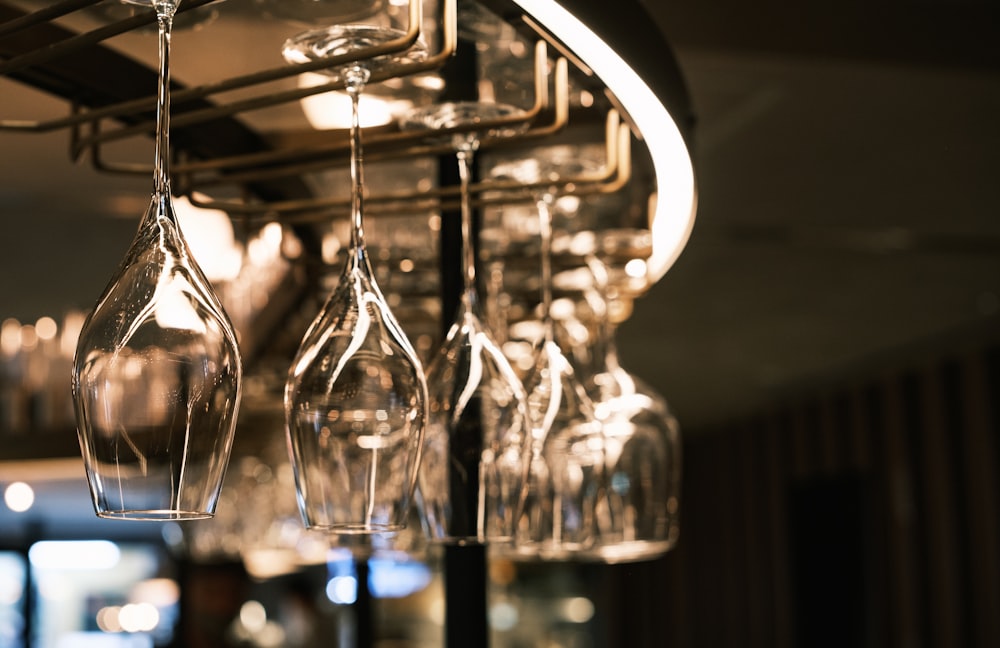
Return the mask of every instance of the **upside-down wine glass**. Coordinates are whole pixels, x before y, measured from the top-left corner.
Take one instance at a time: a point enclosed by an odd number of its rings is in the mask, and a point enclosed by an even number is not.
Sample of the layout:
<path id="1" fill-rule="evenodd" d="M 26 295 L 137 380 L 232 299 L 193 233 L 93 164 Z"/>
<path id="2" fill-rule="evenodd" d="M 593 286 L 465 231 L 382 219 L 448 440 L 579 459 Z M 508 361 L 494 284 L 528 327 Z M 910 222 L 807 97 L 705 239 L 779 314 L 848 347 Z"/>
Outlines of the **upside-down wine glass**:
<path id="1" fill-rule="evenodd" d="M 552 212 L 556 199 L 555 180 L 577 174 L 585 167 L 583 159 L 553 159 L 548 160 L 530 159 L 505 168 L 494 169 L 494 175 L 509 175 L 523 182 L 533 184 L 546 183 L 536 197 L 539 223 L 542 333 L 533 350 L 535 361 L 524 380 L 532 421 L 533 453 L 525 508 L 516 537 L 516 551 L 519 555 L 555 559 L 589 556 L 599 549 L 608 514 L 604 438 L 591 400 L 556 339 L 552 307 Z"/>
<path id="2" fill-rule="evenodd" d="M 588 255 L 587 262 L 595 278 L 595 285 L 585 290 L 585 296 L 595 315 L 595 332 L 589 351 L 591 365 L 584 382 L 595 403 L 596 412 L 604 430 L 609 488 L 610 525 L 600 551 L 601 557 L 609 562 L 652 559 L 667 552 L 675 545 L 679 535 L 679 519 L 681 464 L 681 442 L 679 425 L 665 399 L 621 366 L 617 352 L 616 329 L 610 306 L 619 297 L 617 288 L 609 283 L 607 268 L 596 256 Z"/>
<path id="3" fill-rule="evenodd" d="M 99 517 L 146 520 L 180 520 L 213 516 L 231 450 L 241 393 L 242 369 L 236 335 L 226 313 L 184 241 L 171 201 L 168 166 L 169 102 L 169 55 L 172 18 L 177 4 L 175 0 L 135 1 L 157 12 L 159 40 L 159 72 L 153 196 L 130 248 L 81 330 L 74 362 L 72 385 L 80 442 L 95 511 Z"/>
<path id="4" fill-rule="evenodd" d="M 280 19 L 297 25 L 340 24 L 362 21 L 384 10 L 387 0 L 254 0 L 264 15 Z"/>
<path id="5" fill-rule="evenodd" d="M 359 97 L 374 67 L 426 58 L 426 48 L 419 43 L 403 53 L 353 62 L 326 72 L 343 80 L 352 103 L 351 140 L 351 245 L 338 283 L 307 331 L 291 366 L 285 389 L 285 412 L 290 453 L 295 474 L 299 508 L 306 526 L 343 534 L 394 532 L 404 528 L 416 481 L 427 414 L 427 389 L 423 369 L 416 353 L 377 284 L 366 248 L 363 225 L 364 193 Z M 352 24 L 305 32 L 286 41 L 283 51 L 286 61 L 299 62 L 345 54 L 400 38 L 400 30 L 370 25 Z"/>
<path id="6" fill-rule="evenodd" d="M 431 402 L 419 487 L 423 522 L 433 540 L 454 542 L 497 543 L 511 541 L 521 512 L 523 489 L 530 459 L 530 425 L 524 388 L 485 322 L 476 282 L 476 267 L 472 233 L 472 212 L 469 187 L 473 158 L 484 134 L 472 129 L 452 136 L 460 177 L 463 288 L 456 318 L 427 370 Z M 480 102 L 452 102 L 418 109 L 404 116 L 401 126 L 405 129 L 430 131 L 472 125 L 518 114 L 519 108 L 503 104 Z M 513 134 L 520 128 L 493 129 L 492 135 Z"/>

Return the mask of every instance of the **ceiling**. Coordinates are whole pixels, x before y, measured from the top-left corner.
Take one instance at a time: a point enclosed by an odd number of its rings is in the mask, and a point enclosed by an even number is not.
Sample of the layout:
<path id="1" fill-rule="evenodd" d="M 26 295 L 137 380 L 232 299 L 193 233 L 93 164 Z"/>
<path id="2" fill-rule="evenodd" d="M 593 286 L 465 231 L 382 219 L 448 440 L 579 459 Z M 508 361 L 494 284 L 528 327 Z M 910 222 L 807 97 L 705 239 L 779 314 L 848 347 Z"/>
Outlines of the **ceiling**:
<path id="1" fill-rule="evenodd" d="M 836 8 L 806 10 L 800 3 L 778 2 L 763 6 L 727 1 L 646 3 L 675 48 L 691 94 L 697 120 L 694 153 L 699 191 L 698 217 L 689 244 L 675 266 L 636 306 L 634 316 L 621 327 L 620 345 L 625 365 L 661 389 L 689 430 L 718 423 L 838 381 L 925 360 L 941 352 L 997 340 L 1000 330 L 1000 120 L 1000 49 L 988 32 L 1000 22 L 1000 7 L 982 2 L 837 3 Z"/>
<path id="2" fill-rule="evenodd" d="M 1000 211 L 1000 52 L 993 34 L 1000 11 L 988 1 L 841 3 L 827 12 L 780 0 L 763 7 L 728 0 L 712 3 L 646 1 L 646 6 L 676 50 L 697 117 L 693 150 L 699 194 L 697 221 L 688 246 L 670 272 L 640 300 L 618 336 L 623 364 L 668 397 L 685 429 L 695 432 L 829 382 L 921 359 L 940 350 L 997 339 L 1000 328 Z M 104 175 L 68 160 L 66 135 L 0 133 L 0 265 L 0 316 L 29 320 L 91 305 L 129 243 L 148 194 L 148 179 Z M 30 118 L 64 113 L 64 103 L 0 78 L 2 118 Z M 187 66 L 225 64 L 225 55 L 206 61 L 188 60 Z M 142 161 L 149 151 L 133 152 Z"/>

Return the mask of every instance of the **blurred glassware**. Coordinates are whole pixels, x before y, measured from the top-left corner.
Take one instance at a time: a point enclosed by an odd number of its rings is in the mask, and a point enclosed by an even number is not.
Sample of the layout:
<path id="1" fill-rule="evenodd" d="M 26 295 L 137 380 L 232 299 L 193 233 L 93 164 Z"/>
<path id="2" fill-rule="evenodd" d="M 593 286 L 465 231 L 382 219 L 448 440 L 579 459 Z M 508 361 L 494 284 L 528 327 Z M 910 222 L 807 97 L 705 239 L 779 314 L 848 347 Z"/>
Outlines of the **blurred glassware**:
<path id="1" fill-rule="evenodd" d="M 590 262 L 597 280 L 595 286 L 586 290 L 585 295 L 595 317 L 591 338 L 588 343 L 589 365 L 582 373 L 585 384 L 595 403 L 595 411 L 603 426 L 605 442 L 609 489 L 610 523 L 601 543 L 599 554 L 605 561 L 614 562 L 653 559 L 675 547 L 680 532 L 679 519 L 682 460 L 682 444 L 679 424 L 664 398 L 620 365 L 615 338 L 617 322 L 611 305 L 619 298 L 615 290 L 607 285 L 607 272 L 599 261 L 591 257 Z"/>
<path id="2" fill-rule="evenodd" d="M 175 1 L 135 2 L 155 7 L 159 29 L 159 73 L 153 197 L 125 259 L 85 322 L 78 338 L 72 383 L 81 447 L 96 512 L 100 517 L 148 520 L 179 520 L 213 516 L 233 441 L 242 383 L 242 366 L 236 334 L 214 291 L 188 249 L 171 203 L 169 170 L 169 44 Z"/>
<path id="3" fill-rule="evenodd" d="M 527 184 L 553 182 L 552 186 L 541 185 L 537 202 L 540 241 L 541 335 L 533 351 L 534 363 L 524 380 L 532 423 L 533 449 L 524 513 L 520 520 L 514 548 L 516 554 L 547 559 L 570 559 L 591 554 L 602 543 L 602 523 L 608 516 L 604 439 L 592 402 L 556 340 L 552 306 L 552 208 L 556 200 L 555 185 L 559 178 L 571 177 L 587 166 L 586 160 L 570 156 L 565 158 L 531 159 L 493 169 L 494 176 L 508 176 Z"/>
<path id="4" fill-rule="evenodd" d="M 474 130 L 452 136 L 460 176 L 463 288 L 456 318 L 427 370 L 431 404 L 419 485 L 419 496 L 424 525 L 432 539 L 450 542 L 507 542 L 512 540 L 521 509 L 523 492 L 532 447 L 525 392 L 501 348 L 486 325 L 477 286 L 469 186 L 475 154 L 483 134 Z M 467 102 L 442 104 L 415 110 L 401 122 L 404 129 L 433 131 L 500 119 L 518 114 L 521 109 L 505 104 Z M 507 129 L 506 134 L 513 134 L 517 129 Z"/>

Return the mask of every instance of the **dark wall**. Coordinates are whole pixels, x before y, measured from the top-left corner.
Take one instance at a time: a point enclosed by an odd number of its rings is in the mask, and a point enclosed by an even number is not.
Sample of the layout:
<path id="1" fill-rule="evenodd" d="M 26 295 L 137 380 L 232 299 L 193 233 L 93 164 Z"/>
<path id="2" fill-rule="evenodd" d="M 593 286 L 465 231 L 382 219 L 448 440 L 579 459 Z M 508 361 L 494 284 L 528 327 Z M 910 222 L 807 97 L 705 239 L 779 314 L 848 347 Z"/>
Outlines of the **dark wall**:
<path id="1" fill-rule="evenodd" d="M 623 606 L 618 623 L 643 637 L 641 645 L 703 648 L 715 646 L 766 647 L 992 647 L 1000 645 L 1000 380 L 1000 348 L 992 348 L 893 372 L 832 390 L 739 423 L 694 436 L 686 441 L 681 541 L 676 549 L 663 559 L 622 577 L 624 586 L 658 605 L 656 619 L 639 618 Z"/>

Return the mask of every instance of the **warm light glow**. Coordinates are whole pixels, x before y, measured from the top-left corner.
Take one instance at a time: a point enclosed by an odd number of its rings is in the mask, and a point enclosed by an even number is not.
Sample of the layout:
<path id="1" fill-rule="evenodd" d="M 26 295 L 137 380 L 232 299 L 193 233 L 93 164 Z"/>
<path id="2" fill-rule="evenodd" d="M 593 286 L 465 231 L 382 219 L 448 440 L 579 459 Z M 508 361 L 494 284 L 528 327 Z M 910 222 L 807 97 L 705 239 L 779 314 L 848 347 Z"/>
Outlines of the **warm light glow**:
<path id="1" fill-rule="evenodd" d="M 35 330 L 39 338 L 44 341 L 48 341 L 54 339 L 58 331 L 58 325 L 52 317 L 44 316 L 38 319 L 35 324 Z"/>
<path id="2" fill-rule="evenodd" d="M 331 91 L 306 97 L 301 100 L 301 105 L 307 119 L 312 127 L 318 130 L 345 129 L 351 126 L 351 98 L 345 91 Z M 404 112 L 413 106 L 409 101 L 362 93 L 359 98 L 359 121 L 362 128 L 384 125 L 393 121 L 395 116 Z M 299 76 L 299 88 L 315 87 L 329 82 L 329 77 L 315 73 L 306 73 Z"/>
<path id="3" fill-rule="evenodd" d="M 98 628 L 105 632 L 112 633 L 117 633 L 123 631 L 119 618 L 121 610 L 121 606 L 107 606 L 99 610 L 96 616 L 96 620 Z"/>
<path id="4" fill-rule="evenodd" d="M 436 625 L 440 626 L 444 626 L 446 612 L 445 605 L 443 598 L 436 598 L 427 606 L 426 613 L 430 621 Z"/>
<path id="5" fill-rule="evenodd" d="M 265 580 L 293 573 L 300 568 L 299 557 L 294 548 L 287 547 L 245 546 L 240 551 L 241 558 L 248 575 L 259 580 Z"/>
<path id="6" fill-rule="evenodd" d="M 21 323 L 17 320 L 13 318 L 4 319 L 2 326 L 0 326 L 0 349 L 5 356 L 15 356 L 21 349 Z"/>
<path id="7" fill-rule="evenodd" d="M 273 250 L 280 250 L 284 237 L 284 232 L 280 223 L 276 222 L 270 222 L 262 227 L 259 234 L 259 238 L 267 243 Z"/>
<path id="8" fill-rule="evenodd" d="M 489 619 L 491 627 L 499 631 L 505 631 L 510 630 L 517 626 L 519 619 L 519 614 L 517 608 L 509 602 L 502 601 L 494 604 L 490 609 L 489 614 Z"/>
<path id="9" fill-rule="evenodd" d="M 130 593 L 130 597 L 133 601 L 150 603 L 158 608 L 164 608 L 177 604 L 180 597 L 180 588 L 178 582 L 169 578 L 152 578 L 139 582 Z"/>
<path id="10" fill-rule="evenodd" d="M 575 304 L 570 298 L 560 298 L 552 300 L 550 307 L 550 316 L 556 320 L 565 320 L 573 317 L 575 310 Z"/>
<path id="11" fill-rule="evenodd" d="M 240 621 L 244 627 L 252 633 L 260 632 L 266 626 L 267 620 L 266 610 L 260 602 L 253 600 L 244 602 L 240 609 L 239 614 Z"/>
<path id="12" fill-rule="evenodd" d="M 232 224 L 227 214 L 220 210 L 205 209 L 194 206 L 186 196 L 173 199 L 174 210 L 191 253 L 209 281 L 221 281 L 232 280 L 238 275 L 242 262 L 242 251 L 236 243 Z"/>
<path id="13" fill-rule="evenodd" d="M 182 277 L 176 277 L 171 280 L 173 285 L 155 302 L 155 321 L 161 328 L 188 330 L 201 334 L 205 334 L 205 325 L 191 301 L 193 290 L 187 283 L 186 279 Z"/>
<path id="14" fill-rule="evenodd" d="M 563 271 L 554 275 L 552 281 L 553 288 L 565 290 L 573 290 L 580 291 L 594 286 L 594 276 L 590 269 L 586 267 L 581 267 Z"/>
<path id="15" fill-rule="evenodd" d="M 34 325 L 30 324 L 24 324 L 21 329 L 21 343 L 22 349 L 29 350 L 36 348 L 39 337 Z"/>
<path id="16" fill-rule="evenodd" d="M 160 618 L 158 610 L 151 603 L 131 603 L 122 607 L 118 615 L 118 620 L 123 631 L 132 633 L 137 632 L 148 632 L 156 628 L 159 622 Z"/>
<path id="17" fill-rule="evenodd" d="M 13 482 L 6 487 L 4 494 L 4 500 L 7 506 L 10 510 L 18 513 L 22 513 L 30 509 L 34 502 L 35 497 L 33 489 L 27 483 L 21 482 Z"/>
<path id="18" fill-rule="evenodd" d="M 648 263 L 641 259 L 632 259 L 625 264 L 624 271 L 628 276 L 637 279 L 646 276 Z"/>
<path id="19" fill-rule="evenodd" d="M 324 263 L 328 264 L 332 264 L 336 263 L 338 255 L 342 247 L 339 237 L 333 232 L 328 232 L 323 235 L 321 246 L 321 253 Z"/>
<path id="20" fill-rule="evenodd" d="M 691 234 L 696 208 L 696 199 L 693 166 L 683 138 L 674 120 L 654 92 L 618 54 L 575 16 L 553 0 L 513 0 L 561 40 L 602 80 L 618 99 L 644 139 L 653 163 L 659 199 L 650 201 L 650 224 L 653 236 L 653 251 L 647 262 L 647 275 L 651 283 L 661 278 L 676 260 Z"/>
<path id="21" fill-rule="evenodd" d="M 80 311 L 71 311 L 64 316 L 62 332 L 60 336 L 60 353 L 65 357 L 72 358 L 75 352 L 81 330 L 86 319 L 86 315 Z"/>
<path id="22" fill-rule="evenodd" d="M 565 598 L 560 607 L 561 616 L 567 621 L 574 623 L 585 623 L 590 620 L 593 616 L 595 609 L 593 602 L 584 597 Z"/>

